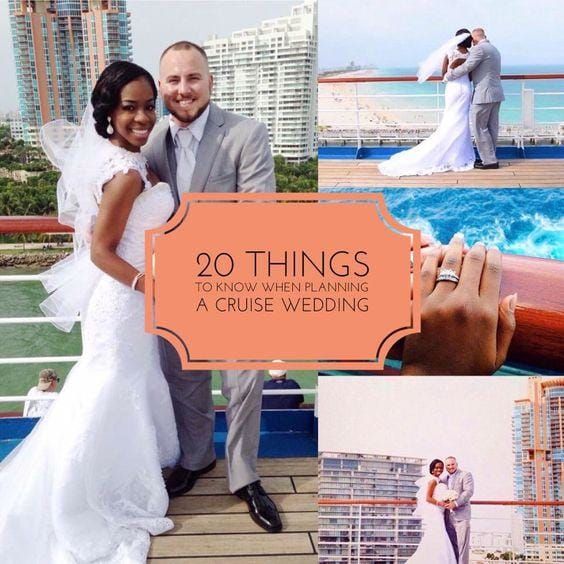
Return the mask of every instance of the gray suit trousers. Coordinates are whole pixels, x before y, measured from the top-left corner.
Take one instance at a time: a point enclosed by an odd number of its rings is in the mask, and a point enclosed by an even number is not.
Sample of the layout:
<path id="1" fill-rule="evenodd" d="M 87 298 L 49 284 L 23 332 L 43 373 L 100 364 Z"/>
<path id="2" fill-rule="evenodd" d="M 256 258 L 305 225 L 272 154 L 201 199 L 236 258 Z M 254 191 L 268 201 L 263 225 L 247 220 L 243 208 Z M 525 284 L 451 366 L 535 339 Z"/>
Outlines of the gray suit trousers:
<path id="1" fill-rule="evenodd" d="M 169 385 L 176 421 L 181 451 L 180 466 L 190 470 L 199 470 L 210 464 L 216 457 L 214 446 L 214 434 L 215 414 L 211 390 L 211 371 L 182 371 L 177 352 L 168 341 L 159 338 L 162 368 Z M 262 372 L 254 370 L 241 371 L 230 370 L 221 372 L 222 382 L 222 393 L 228 402 L 226 413 L 228 428 L 226 443 L 226 458 L 229 489 L 233 492 L 259 479 L 256 468 L 260 435 L 261 400 L 264 376 Z"/>
<path id="2" fill-rule="evenodd" d="M 484 164 L 492 164 L 497 162 L 497 158 L 495 152 L 497 144 L 499 125 L 499 114 L 501 102 L 493 102 L 495 103 L 472 104 L 471 109 L 471 124 L 477 148 L 481 159 Z"/>
<path id="3" fill-rule="evenodd" d="M 456 545 L 455 552 L 457 555 L 457 560 L 458 564 L 469 564 L 470 544 L 470 520 L 456 520 L 454 517 L 454 512 L 448 511 L 447 518 L 448 519 L 447 532 L 450 538 L 453 531 L 456 537 Z"/>
<path id="4" fill-rule="evenodd" d="M 444 514 L 445 523 L 445 527 L 450 541 L 453 547 L 457 563 L 459 559 L 458 544 L 456 530 L 452 523 L 450 518 L 451 512 L 446 508 Z"/>

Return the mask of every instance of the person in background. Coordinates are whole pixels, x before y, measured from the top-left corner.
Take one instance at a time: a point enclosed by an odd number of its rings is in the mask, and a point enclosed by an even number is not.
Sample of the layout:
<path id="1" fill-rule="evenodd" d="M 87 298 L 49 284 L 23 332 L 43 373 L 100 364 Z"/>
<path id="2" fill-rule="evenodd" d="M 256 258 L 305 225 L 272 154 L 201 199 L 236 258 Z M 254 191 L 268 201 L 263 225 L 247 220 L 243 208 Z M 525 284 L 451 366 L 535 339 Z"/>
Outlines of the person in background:
<path id="1" fill-rule="evenodd" d="M 262 404 L 262 409 L 298 409 L 304 401 L 304 395 L 263 395 Z M 278 390 L 301 389 L 299 383 L 292 379 L 287 379 L 287 374 L 286 370 L 281 369 L 279 370 L 269 370 L 270 380 L 264 382 L 264 390 Z"/>
<path id="2" fill-rule="evenodd" d="M 60 380 L 56 372 L 52 369 L 47 368 L 40 371 L 37 385 L 30 389 L 27 395 L 28 399 L 25 403 L 23 413 L 23 417 L 41 417 L 46 414 L 53 402 L 45 399 L 38 400 L 38 398 L 55 398 L 58 396 L 57 385 Z"/>

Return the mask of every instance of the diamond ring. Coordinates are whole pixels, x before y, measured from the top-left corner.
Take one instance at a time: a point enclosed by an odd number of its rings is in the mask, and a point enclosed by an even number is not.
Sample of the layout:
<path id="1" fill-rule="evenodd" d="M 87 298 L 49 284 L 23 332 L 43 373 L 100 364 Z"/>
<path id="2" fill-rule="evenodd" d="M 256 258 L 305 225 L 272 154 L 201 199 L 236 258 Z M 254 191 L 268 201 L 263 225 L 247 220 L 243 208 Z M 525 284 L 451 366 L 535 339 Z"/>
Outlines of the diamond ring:
<path id="1" fill-rule="evenodd" d="M 442 269 L 439 273 L 436 279 L 436 282 L 446 281 L 453 282 L 457 285 L 460 279 L 459 277 L 454 270 L 450 269 Z"/>

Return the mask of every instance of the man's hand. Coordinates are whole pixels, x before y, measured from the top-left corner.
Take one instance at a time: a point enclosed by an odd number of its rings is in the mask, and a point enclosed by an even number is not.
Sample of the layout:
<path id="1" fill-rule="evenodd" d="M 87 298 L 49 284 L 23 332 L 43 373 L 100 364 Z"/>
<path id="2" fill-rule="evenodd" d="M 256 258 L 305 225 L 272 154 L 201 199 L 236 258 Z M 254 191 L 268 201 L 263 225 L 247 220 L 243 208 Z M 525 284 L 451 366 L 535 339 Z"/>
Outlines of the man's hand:
<path id="1" fill-rule="evenodd" d="M 466 60 L 461 58 L 460 59 L 456 59 L 453 61 L 452 62 L 449 67 L 450 69 L 454 69 L 460 66 L 465 63 Z"/>

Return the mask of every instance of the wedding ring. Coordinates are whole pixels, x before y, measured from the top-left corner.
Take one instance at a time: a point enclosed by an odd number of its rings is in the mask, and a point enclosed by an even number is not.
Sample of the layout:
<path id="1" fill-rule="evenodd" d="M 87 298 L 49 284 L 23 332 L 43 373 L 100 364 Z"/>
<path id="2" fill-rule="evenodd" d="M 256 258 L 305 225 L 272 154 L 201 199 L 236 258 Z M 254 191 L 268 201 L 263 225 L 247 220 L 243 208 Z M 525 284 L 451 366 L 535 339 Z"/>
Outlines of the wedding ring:
<path id="1" fill-rule="evenodd" d="M 439 273 L 436 279 L 436 282 L 440 282 L 445 281 L 453 282 L 457 285 L 460 279 L 454 270 L 450 269 L 442 269 Z"/>

